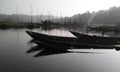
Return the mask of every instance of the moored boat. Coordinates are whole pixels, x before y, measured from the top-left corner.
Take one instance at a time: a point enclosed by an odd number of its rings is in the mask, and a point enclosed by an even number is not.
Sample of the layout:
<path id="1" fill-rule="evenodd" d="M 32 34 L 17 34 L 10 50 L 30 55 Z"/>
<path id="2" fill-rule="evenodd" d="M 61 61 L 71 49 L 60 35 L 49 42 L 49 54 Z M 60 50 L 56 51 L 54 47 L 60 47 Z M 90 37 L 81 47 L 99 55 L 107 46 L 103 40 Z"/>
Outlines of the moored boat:
<path id="1" fill-rule="evenodd" d="M 56 36 L 44 34 L 36 32 L 30 31 L 26 31 L 26 33 L 30 35 L 33 39 L 41 41 L 47 41 L 51 40 L 65 42 L 71 42 L 72 43 L 78 41 L 78 38 L 76 37 L 68 37 Z"/>
<path id="2" fill-rule="evenodd" d="M 52 48 L 60 50 L 74 49 L 92 49 L 90 48 L 95 49 L 113 49 L 120 50 L 120 47 L 116 46 L 103 45 L 99 45 L 87 44 L 71 43 L 67 43 L 55 42 L 53 41 L 49 42 L 45 43 L 47 42 L 35 41 L 35 43 L 39 45 L 43 45 L 49 48 Z"/>
<path id="3" fill-rule="evenodd" d="M 28 31 L 26 31 L 32 38 L 36 39 L 35 43 L 39 44 L 37 45 L 41 45 L 41 44 L 45 46 L 56 48 L 61 49 L 88 49 L 92 48 L 99 49 L 111 49 L 116 48 L 114 49 L 119 50 L 120 48 L 120 47 L 115 46 L 111 45 L 112 46 L 108 45 L 104 45 L 92 44 L 84 44 L 77 41 L 80 39 L 72 37 L 71 39 L 71 37 L 67 37 L 53 36 L 39 33 Z"/>
<path id="4" fill-rule="evenodd" d="M 120 44 L 120 38 L 118 37 L 105 37 L 93 35 L 89 35 L 76 32 L 72 31 L 70 31 L 70 32 L 81 40 L 81 42 L 86 43 L 95 44 L 108 45 L 113 45 Z"/>

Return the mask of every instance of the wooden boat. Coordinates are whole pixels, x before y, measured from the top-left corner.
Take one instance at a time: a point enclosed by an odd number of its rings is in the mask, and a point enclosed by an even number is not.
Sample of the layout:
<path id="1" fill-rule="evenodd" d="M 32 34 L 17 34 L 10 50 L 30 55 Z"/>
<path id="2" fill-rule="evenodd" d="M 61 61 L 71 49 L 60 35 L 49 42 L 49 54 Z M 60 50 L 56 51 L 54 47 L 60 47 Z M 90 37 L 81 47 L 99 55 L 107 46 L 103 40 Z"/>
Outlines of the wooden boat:
<path id="1" fill-rule="evenodd" d="M 35 41 L 36 44 L 41 45 L 46 47 L 55 49 L 60 50 L 74 49 L 92 49 L 90 48 L 95 49 L 113 49 L 120 50 L 120 47 L 114 46 L 102 45 L 98 45 L 86 44 L 72 43 L 65 43 L 52 41 L 51 42 L 47 42 Z"/>
<path id="2" fill-rule="evenodd" d="M 113 49 L 114 48 L 118 50 L 120 49 L 120 47 L 114 46 L 103 45 L 89 44 L 83 44 L 77 41 L 79 39 L 72 37 L 66 37 L 54 36 L 38 33 L 29 31 L 26 31 L 32 38 L 36 39 L 35 43 L 39 44 L 37 45 L 41 45 L 41 44 L 45 46 L 54 48 L 63 49 L 63 50 L 66 49 L 74 49 L 72 48 L 78 49 L 76 48 L 81 49 L 88 49 L 93 48 L 100 49 L 98 48 L 107 49 Z"/>
<path id="3" fill-rule="evenodd" d="M 120 44 L 120 38 L 116 37 L 105 37 L 93 35 L 89 35 L 76 32 L 72 31 L 70 31 L 72 34 L 79 38 L 81 42 L 85 43 L 96 44 L 109 45 L 111 45 Z"/>
<path id="4" fill-rule="evenodd" d="M 52 40 L 66 42 L 71 42 L 72 43 L 78 41 L 78 38 L 76 37 L 64 37 L 58 36 L 48 35 L 36 32 L 28 31 L 25 32 L 30 35 L 33 39 L 41 41 L 47 41 Z"/>

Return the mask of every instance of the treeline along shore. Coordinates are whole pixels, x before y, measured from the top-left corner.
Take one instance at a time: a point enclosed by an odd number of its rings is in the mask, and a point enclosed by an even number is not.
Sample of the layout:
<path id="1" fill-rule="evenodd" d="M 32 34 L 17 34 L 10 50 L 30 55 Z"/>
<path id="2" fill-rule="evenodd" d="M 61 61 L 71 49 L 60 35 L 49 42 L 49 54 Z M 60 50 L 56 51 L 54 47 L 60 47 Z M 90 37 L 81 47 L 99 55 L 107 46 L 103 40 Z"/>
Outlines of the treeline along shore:
<path id="1" fill-rule="evenodd" d="M 31 23 L 22 23 L 10 22 L 0 22 L 0 29 L 4 29 L 15 28 L 13 29 L 22 28 L 28 28 L 30 24 Z M 35 28 L 39 27 L 39 24 L 35 23 L 31 26 L 33 26 L 33 28 Z"/>
<path id="2" fill-rule="evenodd" d="M 12 28 L 16 29 L 21 28 L 31 28 L 29 29 L 36 28 L 41 28 L 43 30 L 47 30 L 53 29 L 57 28 L 55 29 L 64 28 L 68 29 L 72 28 L 76 28 L 78 25 L 80 27 L 81 25 L 81 27 L 85 24 L 80 23 L 82 24 L 77 23 L 63 22 L 65 23 L 54 22 L 49 20 L 45 20 L 43 21 L 42 21 L 38 23 L 32 22 L 33 23 L 29 22 L 24 23 L 16 22 L 0 22 L 0 29 L 7 29 Z"/>
<path id="3" fill-rule="evenodd" d="M 54 25 L 55 26 L 59 26 L 57 24 L 47 20 L 43 21 L 40 22 L 42 23 L 34 23 L 36 22 L 32 23 L 29 22 L 23 23 L 18 22 L 20 23 L 17 22 L 0 22 L 0 29 L 4 29 L 15 28 L 13 29 L 22 28 L 36 28 L 45 27 L 43 28 L 47 27 L 45 28 L 50 27 L 52 27 Z"/>
<path id="4" fill-rule="evenodd" d="M 0 14 L 0 29 L 15 28 L 36 28 L 43 27 L 41 28 L 48 30 L 46 29 L 60 28 L 64 27 L 65 28 L 71 29 L 80 28 L 84 28 L 82 27 L 88 24 L 89 29 L 92 30 L 103 30 L 103 28 L 111 29 L 115 28 L 114 30 L 119 30 L 117 29 L 116 28 L 120 28 L 120 7 L 112 7 L 107 10 L 101 10 L 97 12 L 91 12 L 91 13 L 88 11 L 82 14 L 77 14 L 70 17 L 55 17 L 51 15 L 45 16 L 47 15 L 38 15 L 34 16 L 26 15 L 16 14 L 10 15 Z M 33 20 L 31 22 L 31 16 Z M 108 28 L 109 27 L 111 28 Z"/>

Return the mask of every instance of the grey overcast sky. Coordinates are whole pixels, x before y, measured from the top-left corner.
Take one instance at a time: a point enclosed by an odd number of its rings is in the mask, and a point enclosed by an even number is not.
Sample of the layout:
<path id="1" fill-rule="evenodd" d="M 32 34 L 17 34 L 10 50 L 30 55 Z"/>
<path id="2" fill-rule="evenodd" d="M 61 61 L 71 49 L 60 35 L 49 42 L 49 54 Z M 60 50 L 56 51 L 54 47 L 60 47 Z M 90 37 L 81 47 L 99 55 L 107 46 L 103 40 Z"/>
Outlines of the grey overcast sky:
<path id="1" fill-rule="evenodd" d="M 120 0 L 0 0 L 0 14 L 15 14 L 16 12 L 16 7 L 19 14 L 29 14 L 30 16 L 31 8 L 29 7 L 32 7 L 33 15 L 37 15 L 41 14 L 45 15 L 50 14 L 56 16 L 71 16 L 78 13 L 83 13 L 87 11 L 91 11 L 89 12 L 95 11 L 109 9 L 111 7 L 116 6 L 120 6 Z"/>

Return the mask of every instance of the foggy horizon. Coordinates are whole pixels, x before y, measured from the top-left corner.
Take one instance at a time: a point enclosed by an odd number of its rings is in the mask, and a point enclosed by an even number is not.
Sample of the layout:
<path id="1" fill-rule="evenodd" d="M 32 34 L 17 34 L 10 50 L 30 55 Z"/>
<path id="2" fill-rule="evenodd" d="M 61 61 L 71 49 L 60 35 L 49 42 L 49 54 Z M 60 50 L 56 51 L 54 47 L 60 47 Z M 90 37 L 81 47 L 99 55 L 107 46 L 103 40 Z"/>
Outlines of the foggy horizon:
<path id="1" fill-rule="evenodd" d="M 61 17 L 71 17 L 78 14 L 83 14 L 89 12 L 91 13 L 96 12 L 96 13 L 100 11 L 106 11 L 110 9 L 110 8 L 117 7 L 117 8 L 120 7 L 120 6 L 114 6 L 112 7 L 111 7 L 107 9 L 103 10 L 103 9 L 97 11 L 93 11 L 91 12 L 88 10 L 82 13 L 76 13 L 70 16 L 60 16 L 60 13 L 58 16 L 51 14 L 32 14 L 32 16 L 48 16 Z M 15 13 L 8 14 L 6 13 L 0 13 L 2 15 L 26 15 L 31 16 L 31 14 L 26 14 L 17 12 L 17 14 L 15 10 Z M 18 9 L 17 8 L 17 10 L 18 10 Z"/>
<path id="2" fill-rule="evenodd" d="M 84 13 L 88 11 L 90 12 L 94 12 L 94 11 L 96 12 L 100 10 L 106 10 L 110 8 L 111 7 L 116 6 L 116 7 L 120 6 L 119 3 L 120 5 L 120 1 L 118 0 L 109 0 L 111 1 L 103 0 L 98 1 L 94 0 L 89 0 L 91 1 L 83 0 L 85 1 L 81 0 L 49 0 L 51 1 L 47 0 L 24 0 L 26 1 L 20 0 L 11 0 L 9 3 L 9 0 L 0 0 L 0 14 L 6 14 L 10 15 L 12 14 L 16 14 L 16 9 L 17 7 L 17 12 L 18 14 L 31 15 L 31 10 L 32 12 L 32 14 L 35 15 L 50 15 L 62 17 L 69 16 L 69 17 L 74 15 L 76 14 L 80 14 Z"/>

